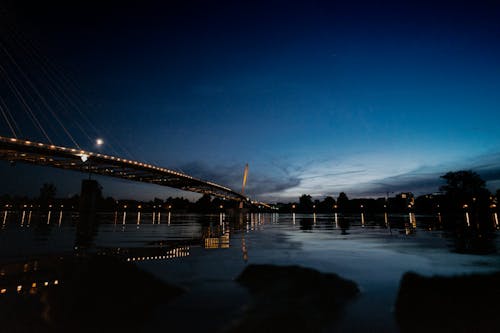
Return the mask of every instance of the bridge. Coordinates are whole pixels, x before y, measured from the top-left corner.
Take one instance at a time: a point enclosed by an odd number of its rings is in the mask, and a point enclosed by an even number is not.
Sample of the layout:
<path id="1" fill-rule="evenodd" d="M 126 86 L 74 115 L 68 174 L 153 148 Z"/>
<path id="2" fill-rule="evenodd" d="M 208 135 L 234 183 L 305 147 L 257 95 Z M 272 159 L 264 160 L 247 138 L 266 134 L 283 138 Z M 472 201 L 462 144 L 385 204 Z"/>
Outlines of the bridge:
<path id="1" fill-rule="evenodd" d="M 103 131 L 97 128 L 98 122 L 92 120 L 87 111 L 94 108 L 80 92 L 79 85 L 55 63 L 45 55 L 12 22 L 0 24 L 0 120 L 0 141 L 0 160 L 6 160 L 14 164 L 18 162 L 84 172 L 90 175 L 94 174 L 140 182 L 150 183 L 213 196 L 239 202 L 242 208 L 244 203 L 269 207 L 266 203 L 253 202 L 244 194 L 244 190 L 237 192 L 229 188 L 207 180 L 203 180 L 178 171 L 136 160 L 123 146 L 120 153 L 108 142 L 107 147 L 113 151 L 113 155 L 83 150 L 81 143 L 90 141 L 94 144 Z M 120 140 L 112 140 L 108 134 L 107 138 L 121 147 Z"/>
<path id="2" fill-rule="evenodd" d="M 174 170 L 138 161 L 77 149 L 36 142 L 9 137 L 0 136 L 0 159 L 15 163 L 20 162 L 83 172 L 135 181 L 155 184 L 198 193 L 210 195 L 230 200 L 242 202 L 252 202 L 245 196 L 227 187 L 208 181 L 199 179 L 194 177 Z"/>

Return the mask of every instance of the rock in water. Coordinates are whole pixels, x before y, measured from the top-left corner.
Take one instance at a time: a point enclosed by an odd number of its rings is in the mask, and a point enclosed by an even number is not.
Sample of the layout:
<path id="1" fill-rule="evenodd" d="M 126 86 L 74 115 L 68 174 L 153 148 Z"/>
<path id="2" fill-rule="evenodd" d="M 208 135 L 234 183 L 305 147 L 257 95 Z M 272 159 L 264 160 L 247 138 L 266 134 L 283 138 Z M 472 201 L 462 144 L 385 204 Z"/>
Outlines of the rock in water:
<path id="1" fill-rule="evenodd" d="M 235 332 L 275 332 L 279 331 L 298 332 L 313 332 L 320 331 L 337 316 L 343 304 L 360 292 L 357 286 L 354 282 L 342 278 L 334 274 L 327 274 L 311 269 L 296 266 L 250 265 L 239 276 L 236 281 L 247 288 L 253 296 L 253 302 L 245 313 L 242 319 L 235 323 L 228 331 Z"/>
<path id="2" fill-rule="evenodd" d="M 500 332 L 500 278 L 500 272 L 488 274 L 477 274 L 448 277 L 424 277 L 410 271 L 404 275 L 401 281 L 395 308 L 396 319 L 402 332 Z"/>

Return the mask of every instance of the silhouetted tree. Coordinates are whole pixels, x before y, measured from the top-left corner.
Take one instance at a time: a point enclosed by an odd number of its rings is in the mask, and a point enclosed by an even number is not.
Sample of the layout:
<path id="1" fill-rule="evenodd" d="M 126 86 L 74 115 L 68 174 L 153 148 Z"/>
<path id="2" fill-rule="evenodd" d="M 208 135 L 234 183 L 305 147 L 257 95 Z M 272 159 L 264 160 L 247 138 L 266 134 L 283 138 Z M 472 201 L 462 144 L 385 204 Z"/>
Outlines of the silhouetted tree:
<path id="1" fill-rule="evenodd" d="M 337 204 L 341 212 L 345 212 L 348 211 L 349 207 L 349 200 L 345 192 L 341 192 L 338 197 L 337 200 Z"/>
<path id="2" fill-rule="evenodd" d="M 445 192 L 443 205 L 449 214 L 450 220 L 448 223 L 452 225 L 456 223 L 460 223 L 462 211 L 467 210 L 469 214 L 471 222 L 482 228 L 491 228 L 492 226 L 489 220 L 490 193 L 485 187 L 485 181 L 476 173 L 472 171 L 459 171 L 455 172 L 448 172 L 440 178 L 446 179 L 446 184 L 439 189 Z"/>
<path id="3" fill-rule="evenodd" d="M 56 192 L 56 188 L 54 184 L 52 183 L 44 183 L 40 189 L 40 193 L 39 200 L 41 204 L 46 204 L 53 200 L 55 198 Z"/>
<path id="4" fill-rule="evenodd" d="M 311 212 L 312 210 L 313 204 L 312 197 L 309 195 L 303 194 L 299 199 L 299 210 L 303 212 Z"/>
<path id="5" fill-rule="evenodd" d="M 103 199 L 100 205 L 99 209 L 107 211 L 112 211 L 116 209 L 117 207 L 117 205 L 115 199 L 109 196 L 107 198 Z"/>
<path id="6" fill-rule="evenodd" d="M 421 214 L 423 213 L 428 214 L 433 213 L 435 212 L 437 207 L 435 206 L 437 205 L 432 195 L 426 194 L 427 195 L 422 195 L 417 197 L 415 200 L 415 206 L 416 212 Z"/>
<path id="7" fill-rule="evenodd" d="M 166 199 L 165 204 L 166 204 L 176 211 L 186 211 L 188 210 L 190 205 L 190 201 L 189 200 L 182 197 L 178 197 L 174 198 L 170 197 Z"/>
<path id="8" fill-rule="evenodd" d="M 279 212 L 282 213 L 289 213 L 293 211 L 292 206 L 297 204 L 291 202 L 287 203 L 283 203 L 279 202 L 275 205 L 279 208 Z"/>
<path id="9" fill-rule="evenodd" d="M 163 201 L 162 199 L 155 197 L 153 200 L 152 204 L 155 206 L 162 206 L 164 202 Z"/>
<path id="10" fill-rule="evenodd" d="M 200 212 L 209 212 L 211 209 L 211 196 L 208 194 L 204 194 L 196 201 L 195 206 L 197 211 Z"/>
<path id="11" fill-rule="evenodd" d="M 472 171 L 459 171 L 455 172 L 449 172 L 440 177 L 446 180 L 446 184 L 440 187 L 440 190 L 445 192 L 445 195 L 449 202 L 450 208 L 454 209 L 462 207 L 465 204 L 481 202 L 486 202 L 489 198 L 490 193 L 485 187 L 485 181 L 476 173 Z"/>
<path id="12" fill-rule="evenodd" d="M 335 204 L 335 200 L 333 197 L 329 196 L 326 196 L 323 201 L 320 202 L 317 206 L 317 211 L 319 212 L 326 213 L 330 213 L 333 211 L 333 207 Z"/>
<path id="13" fill-rule="evenodd" d="M 6 204 L 8 204 L 12 202 L 12 197 L 8 194 L 4 194 L 0 196 L 0 203 L 2 207 Z"/>
<path id="14" fill-rule="evenodd" d="M 413 194 L 410 192 L 402 192 L 404 193 L 400 193 L 393 197 L 388 199 L 388 205 L 391 212 L 404 213 L 408 212 L 408 205 L 412 202 L 413 198 Z"/>
<path id="15" fill-rule="evenodd" d="M 441 186 L 440 190 L 445 192 L 448 196 L 470 196 L 479 195 L 484 193 L 485 189 L 485 181 L 476 173 L 472 171 L 459 171 L 455 172 L 449 172 L 440 177 L 446 180 L 446 185 Z"/>

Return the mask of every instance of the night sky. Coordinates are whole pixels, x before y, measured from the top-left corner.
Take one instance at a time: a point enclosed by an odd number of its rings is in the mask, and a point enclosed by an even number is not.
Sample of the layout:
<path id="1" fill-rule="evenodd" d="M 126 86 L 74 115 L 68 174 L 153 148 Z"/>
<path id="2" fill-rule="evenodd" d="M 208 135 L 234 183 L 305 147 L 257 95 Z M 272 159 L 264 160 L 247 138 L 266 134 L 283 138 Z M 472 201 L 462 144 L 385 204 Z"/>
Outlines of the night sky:
<path id="1" fill-rule="evenodd" d="M 480 173 L 492 191 L 500 187 L 500 4 L 495 1 L 204 1 L 105 1 L 40 1 L 36 3 L 6 0 L 1 13 L 3 45 L 10 45 L 8 31 L 13 28 L 32 42 L 40 53 L 72 80 L 86 106 L 84 111 L 96 126 L 95 135 L 106 140 L 102 150 L 161 165 L 239 189 L 245 164 L 249 162 L 248 195 L 263 200 L 287 200 L 306 193 L 318 198 L 344 191 L 351 197 L 368 196 L 385 196 L 387 192 L 411 191 L 417 194 L 435 192 L 440 184 L 439 176 L 448 171 L 472 169 Z M 78 192 L 79 174 L 28 166 L 10 167 L 1 162 L 0 171 L 10 177 L 1 188 L 16 194 L 36 194 L 43 181 L 54 181 L 61 195 Z M 105 193 L 120 198 L 151 199 L 154 195 L 164 198 L 174 192 L 152 185 L 140 185 L 102 179 Z M 21 63 L 30 64 L 29 58 L 12 43 L 12 52 Z M 91 143 L 75 130 L 75 136 L 86 149 L 95 150 Z M 69 128 L 80 119 L 75 111 L 67 120 Z M 9 136 L 8 128 L 0 121 L 0 135 Z M 59 134 L 58 145 L 72 145 L 66 138 Z M 34 138 L 43 141 L 34 130 L 25 129 Z M 33 78 L 43 85 L 42 76 Z"/>

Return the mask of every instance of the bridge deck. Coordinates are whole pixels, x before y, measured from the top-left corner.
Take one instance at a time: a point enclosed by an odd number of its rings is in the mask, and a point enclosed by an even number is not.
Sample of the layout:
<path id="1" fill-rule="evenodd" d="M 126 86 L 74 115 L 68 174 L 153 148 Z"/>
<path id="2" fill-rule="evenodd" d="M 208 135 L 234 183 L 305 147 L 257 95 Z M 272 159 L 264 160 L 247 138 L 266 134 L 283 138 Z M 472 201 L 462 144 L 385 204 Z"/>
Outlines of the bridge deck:
<path id="1" fill-rule="evenodd" d="M 14 138 L 0 137 L 0 159 L 12 162 L 20 162 L 78 171 L 141 182 L 151 183 L 204 194 L 208 194 L 227 199 L 239 201 L 248 201 L 245 196 L 226 187 L 212 182 L 199 179 L 183 173 L 150 164 L 88 151 L 34 142 Z"/>

